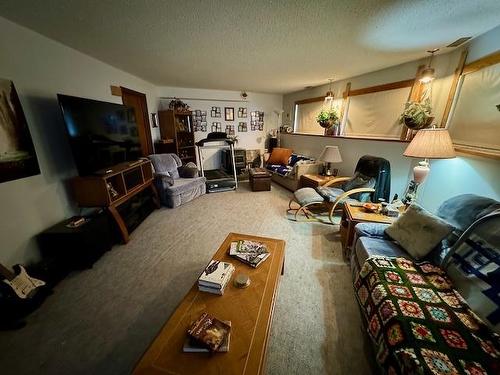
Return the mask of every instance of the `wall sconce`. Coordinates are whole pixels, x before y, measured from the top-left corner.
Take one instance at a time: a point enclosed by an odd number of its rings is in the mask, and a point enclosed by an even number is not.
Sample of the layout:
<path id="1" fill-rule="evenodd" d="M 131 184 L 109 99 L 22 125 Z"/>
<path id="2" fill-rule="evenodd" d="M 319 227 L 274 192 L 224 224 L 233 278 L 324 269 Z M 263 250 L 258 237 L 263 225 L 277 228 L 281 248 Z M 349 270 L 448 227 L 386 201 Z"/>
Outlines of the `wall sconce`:
<path id="1" fill-rule="evenodd" d="M 151 117 L 152 125 L 153 128 L 157 128 L 158 126 L 158 124 L 157 113 L 151 113 Z"/>
<path id="2" fill-rule="evenodd" d="M 426 51 L 431 54 L 429 61 L 428 66 L 423 70 L 419 79 L 420 82 L 424 84 L 428 83 L 435 79 L 435 71 L 431 66 L 432 59 L 434 55 L 435 52 L 439 51 L 439 48 L 438 48 L 431 50 Z"/>

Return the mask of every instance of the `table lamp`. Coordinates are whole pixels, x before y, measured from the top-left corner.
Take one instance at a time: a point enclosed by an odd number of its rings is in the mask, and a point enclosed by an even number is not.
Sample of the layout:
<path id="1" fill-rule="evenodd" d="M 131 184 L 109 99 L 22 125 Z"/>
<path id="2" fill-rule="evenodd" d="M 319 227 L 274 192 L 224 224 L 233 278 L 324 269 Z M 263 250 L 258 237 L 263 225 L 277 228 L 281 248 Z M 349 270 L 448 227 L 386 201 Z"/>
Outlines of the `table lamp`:
<path id="1" fill-rule="evenodd" d="M 419 185 L 424 182 L 430 170 L 429 159 L 446 159 L 456 157 L 452 141 L 447 129 L 441 128 L 431 128 L 419 130 L 402 155 L 409 157 L 424 158 L 413 170 L 413 180 L 408 188 L 405 200 L 410 201 L 415 200 L 417 191 Z"/>
<path id="2" fill-rule="evenodd" d="M 342 159 L 339 150 L 338 146 L 325 146 L 319 158 L 319 160 L 324 162 L 326 163 L 325 170 L 325 175 L 328 176 L 336 175 L 336 173 L 332 174 L 331 163 L 338 163 L 342 162 Z"/>

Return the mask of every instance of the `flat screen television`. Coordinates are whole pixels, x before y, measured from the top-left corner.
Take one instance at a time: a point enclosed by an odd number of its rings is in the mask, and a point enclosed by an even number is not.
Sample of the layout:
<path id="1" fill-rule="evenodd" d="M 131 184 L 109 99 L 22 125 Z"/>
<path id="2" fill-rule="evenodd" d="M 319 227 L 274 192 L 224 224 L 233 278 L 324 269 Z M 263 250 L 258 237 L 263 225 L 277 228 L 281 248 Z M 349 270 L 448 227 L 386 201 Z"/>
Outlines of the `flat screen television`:
<path id="1" fill-rule="evenodd" d="M 113 166 L 125 161 L 134 161 L 141 157 L 141 147 L 133 108 L 118 104 L 58 94 L 58 100 L 61 108 L 70 142 L 71 147 L 76 166 L 80 175 L 86 175 L 104 173 Z"/>

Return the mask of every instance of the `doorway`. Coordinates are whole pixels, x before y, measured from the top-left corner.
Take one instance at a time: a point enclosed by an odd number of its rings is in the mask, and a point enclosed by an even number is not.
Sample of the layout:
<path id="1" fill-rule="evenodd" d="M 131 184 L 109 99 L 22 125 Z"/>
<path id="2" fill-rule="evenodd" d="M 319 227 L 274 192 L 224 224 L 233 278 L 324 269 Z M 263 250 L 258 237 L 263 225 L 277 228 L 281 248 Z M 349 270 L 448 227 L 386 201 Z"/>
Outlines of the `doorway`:
<path id="1" fill-rule="evenodd" d="M 152 141 L 151 130 L 149 120 L 149 112 L 147 106 L 147 102 L 145 94 L 124 87 L 120 87 L 120 90 L 123 104 L 130 107 L 134 108 L 135 115 L 141 147 L 142 156 L 147 156 L 153 154 L 154 150 Z"/>

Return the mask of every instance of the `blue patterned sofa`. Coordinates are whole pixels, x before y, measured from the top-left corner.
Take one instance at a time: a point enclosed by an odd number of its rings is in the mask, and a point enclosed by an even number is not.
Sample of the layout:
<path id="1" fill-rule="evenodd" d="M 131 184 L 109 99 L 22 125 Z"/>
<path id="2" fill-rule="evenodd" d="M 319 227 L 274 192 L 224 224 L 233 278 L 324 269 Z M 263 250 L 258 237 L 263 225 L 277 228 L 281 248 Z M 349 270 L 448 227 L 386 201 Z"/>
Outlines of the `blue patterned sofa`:
<path id="1" fill-rule="evenodd" d="M 314 159 L 303 155 L 293 153 L 288 160 L 287 165 L 275 164 L 266 164 L 266 169 L 270 171 L 272 175 L 271 179 L 291 191 L 296 191 L 299 187 L 301 176 L 305 174 L 318 174 L 320 171 L 321 163 L 316 162 Z"/>
<path id="2" fill-rule="evenodd" d="M 401 247 L 385 233 L 386 224 L 363 223 L 357 224 L 354 249 L 350 255 L 350 263 L 353 274 L 353 281 L 364 324 L 375 348 L 377 362 L 384 373 L 437 373 L 455 373 L 459 374 L 482 373 L 500 373 L 500 309 L 500 202 L 471 194 L 464 194 L 449 199 L 438 208 L 437 215 L 456 229 L 421 261 L 416 261 Z"/>

